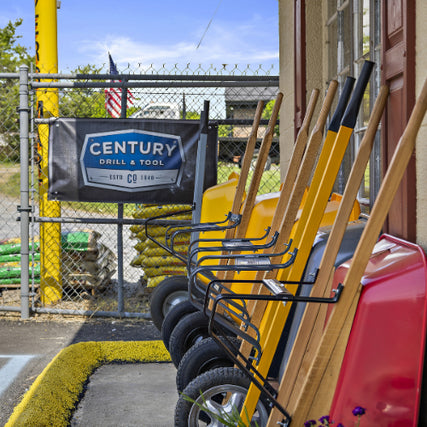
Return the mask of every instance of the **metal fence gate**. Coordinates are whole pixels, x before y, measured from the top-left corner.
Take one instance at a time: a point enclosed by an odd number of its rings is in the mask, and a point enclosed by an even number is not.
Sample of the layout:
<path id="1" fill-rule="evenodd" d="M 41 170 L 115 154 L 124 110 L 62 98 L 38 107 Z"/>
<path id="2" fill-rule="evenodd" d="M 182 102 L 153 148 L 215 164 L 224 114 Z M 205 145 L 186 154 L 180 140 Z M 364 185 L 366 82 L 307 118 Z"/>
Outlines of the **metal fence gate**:
<path id="1" fill-rule="evenodd" d="M 121 317 L 148 317 L 148 305 L 150 290 L 158 281 L 151 278 L 164 276 L 161 266 L 144 265 L 144 246 L 141 225 L 135 224 L 135 219 L 153 216 L 160 207 L 130 204 L 61 202 L 59 216 L 53 215 L 43 209 L 43 181 L 47 179 L 46 156 L 43 146 L 46 142 L 46 121 L 50 114 L 37 99 L 36 91 L 55 92 L 58 99 L 58 117 L 110 117 L 105 106 L 106 92 L 127 90 L 132 98 L 128 104 L 127 117 L 186 119 L 198 119 L 205 99 L 210 101 L 210 120 L 218 123 L 218 183 L 225 182 L 232 171 L 237 171 L 251 127 L 253 116 L 258 100 L 265 100 L 267 105 L 259 134 L 259 143 L 267 125 L 269 101 L 273 102 L 278 90 L 278 76 L 272 76 L 260 67 L 254 70 L 249 67 L 194 69 L 140 69 L 120 75 L 100 74 L 57 74 L 35 75 L 24 66 L 16 73 L 0 73 L 1 90 L 0 103 L 0 237 L 0 312 L 20 312 L 23 319 L 34 313 L 42 313 Z M 260 193 L 278 191 L 280 183 L 278 133 L 273 141 L 269 159 L 260 188 Z M 50 299 L 46 295 L 39 275 L 44 263 L 57 270 L 48 279 L 53 289 L 59 289 L 59 298 Z M 168 259 L 168 275 L 182 271 Z M 52 239 L 51 227 L 59 227 L 60 239 Z M 159 274 L 151 277 L 148 271 L 159 267 Z M 53 254 L 53 259 L 46 258 L 46 253 Z"/>

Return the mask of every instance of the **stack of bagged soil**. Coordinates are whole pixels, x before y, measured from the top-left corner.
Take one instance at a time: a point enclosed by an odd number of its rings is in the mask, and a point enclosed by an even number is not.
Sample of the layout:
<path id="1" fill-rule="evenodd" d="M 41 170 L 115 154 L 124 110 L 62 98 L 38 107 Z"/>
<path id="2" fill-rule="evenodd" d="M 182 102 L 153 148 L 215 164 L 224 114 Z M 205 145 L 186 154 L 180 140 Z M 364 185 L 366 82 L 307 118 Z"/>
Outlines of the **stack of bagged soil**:
<path id="1" fill-rule="evenodd" d="M 21 242 L 19 238 L 8 238 L 0 241 L 0 284 L 3 287 L 7 287 L 4 285 L 10 285 L 10 287 L 16 287 L 20 285 L 21 267 Z M 30 253 L 34 250 L 34 255 L 30 257 L 30 270 L 34 276 L 36 284 L 40 282 L 40 263 L 39 242 L 37 241 L 30 244 Z"/>
<path id="2" fill-rule="evenodd" d="M 100 242 L 101 234 L 92 230 L 87 231 L 71 232 L 63 232 L 61 236 L 63 268 L 63 283 L 74 288 L 78 287 L 93 290 L 104 290 L 109 284 L 117 268 L 116 255 L 107 246 Z"/>
<path id="3" fill-rule="evenodd" d="M 164 279 L 169 276 L 186 274 L 187 271 L 184 263 L 146 236 L 145 225 L 134 225 L 130 227 L 132 234 L 132 238 L 138 240 L 134 247 L 137 253 L 131 262 L 131 266 L 143 268 L 144 277 L 147 283 L 147 287 L 155 287 Z M 136 207 L 133 217 L 139 219 L 146 219 L 165 214 L 170 214 L 191 209 L 190 205 L 153 205 L 141 204 Z M 190 240 L 190 233 L 180 234 L 174 239 L 174 250 L 180 254 L 186 256 Z M 161 244 L 165 244 L 165 237 L 168 225 L 150 225 L 148 227 L 148 234 Z M 173 221 L 191 220 L 191 212 L 184 214 L 174 215 L 168 218 L 173 224 Z"/>
<path id="4" fill-rule="evenodd" d="M 116 270 L 116 256 L 112 251 L 99 241 L 101 235 L 95 231 L 87 230 L 88 231 L 66 232 L 61 233 L 62 259 L 62 271 L 63 287 L 70 287 L 76 290 L 101 290 L 107 286 Z M 19 237 L 0 241 L 0 286 L 5 287 L 16 287 L 20 286 L 21 264 L 21 245 Z M 36 241 L 30 244 L 30 278 L 34 278 L 34 283 L 40 283 L 40 242 Z"/>

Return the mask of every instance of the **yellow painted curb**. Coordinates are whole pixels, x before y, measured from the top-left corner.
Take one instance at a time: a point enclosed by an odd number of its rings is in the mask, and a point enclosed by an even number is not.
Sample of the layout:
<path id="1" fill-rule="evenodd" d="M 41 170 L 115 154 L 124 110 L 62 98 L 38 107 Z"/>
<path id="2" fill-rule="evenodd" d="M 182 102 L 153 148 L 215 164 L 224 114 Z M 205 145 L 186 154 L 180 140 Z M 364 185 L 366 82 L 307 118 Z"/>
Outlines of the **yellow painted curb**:
<path id="1" fill-rule="evenodd" d="M 80 342 L 67 347 L 57 354 L 38 377 L 20 402 L 15 408 L 5 427 L 20 426 L 69 426 L 69 420 L 82 392 L 86 381 L 96 368 L 104 364 L 112 362 L 163 362 L 170 361 L 170 356 L 162 341 L 112 341 L 110 342 Z"/>

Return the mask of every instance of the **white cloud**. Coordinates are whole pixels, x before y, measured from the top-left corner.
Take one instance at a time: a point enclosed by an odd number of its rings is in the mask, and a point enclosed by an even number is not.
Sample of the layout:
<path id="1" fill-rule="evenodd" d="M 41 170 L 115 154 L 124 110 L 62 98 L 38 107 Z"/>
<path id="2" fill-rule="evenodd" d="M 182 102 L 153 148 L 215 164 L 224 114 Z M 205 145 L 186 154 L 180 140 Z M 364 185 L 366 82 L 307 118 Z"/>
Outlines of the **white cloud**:
<path id="1" fill-rule="evenodd" d="M 261 63 L 269 65 L 278 62 L 278 36 L 273 32 L 278 30 L 273 28 L 260 30 L 260 22 L 256 19 L 252 22 L 240 24 L 234 26 L 229 23 L 216 23 L 210 27 L 198 49 L 195 49 L 203 32 L 202 30 L 185 35 L 186 40 L 181 41 L 171 40 L 170 44 L 157 42 L 150 43 L 138 41 L 135 37 L 108 35 L 80 43 L 79 50 L 87 59 L 89 63 L 106 64 L 107 52 L 110 52 L 115 62 L 123 67 L 128 64 L 146 66 L 151 64 L 156 65 L 177 63 L 182 64 L 208 64 L 212 63 L 219 64 L 234 64 Z"/>

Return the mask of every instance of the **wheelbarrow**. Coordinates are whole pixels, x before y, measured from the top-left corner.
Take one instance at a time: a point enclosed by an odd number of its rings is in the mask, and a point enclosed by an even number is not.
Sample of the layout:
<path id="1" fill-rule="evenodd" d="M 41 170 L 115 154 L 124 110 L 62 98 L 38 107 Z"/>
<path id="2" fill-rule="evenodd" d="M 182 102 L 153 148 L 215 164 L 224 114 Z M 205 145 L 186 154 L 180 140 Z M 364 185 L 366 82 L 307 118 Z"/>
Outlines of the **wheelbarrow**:
<path id="1" fill-rule="evenodd" d="M 257 108 L 251 133 L 248 140 L 240 175 L 230 177 L 227 183 L 218 185 L 209 189 L 204 193 L 201 212 L 201 223 L 193 224 L 189 230 L 187 225 L 183 225 L 179 231 L 181 235 L 187 231 L 195 235 L 201 233 L 208 233 L 211 239 L 224 239 L 245 234 L 248 220 L 255 201 L 255 197 L 260 183 L 261 177 L 271 144 L 282 96 L 279 92 L 268 126 L 258 153 L 258 158 L 248 191 L 245 197 L 245 188 L 256 142 L 258 129 L 263 107 L 263 101 L 259 102 Z M 186 276 L 168 277 L 156 287 L 151 299 L 151 314 L 154 322 L 160 330 L 164 317 L 171 307 L 181 301 L 188 288 Z M 185 255 L 180 254 L 174 247 L 174 239 L 169 239 L 169 228 L 165 228 L 165 242 L 160 242 L 147 232 L 147 225 L 160 220 L 171 219 L 183 212 L 179 212 L 172 215 L 164 215 L 152 217 L 146 225 L 146 235 L 160 247 L 185 263 L 187 261 Z M 310 104 L 310 115 L 314 110 L 316 96 Z M 225 220 L 217 220 L 224 217 L 228 213 Z M 300 143 L 300 149 L 304 149 Z M 176 226 L 174 231 L 178 231 Z"/>
<path id="2" fill-rule="evenodd" d="M 195 233 L 209 233 L 210 239 L 201 240 L 197 242 L 201 247 L 211 244 L 212 239 L 230 239 L 231 237 L 240 238 L 246 235 L 250 214 L 255 202 L 256 195 L 272 138 L 281 98 L 278 96 L 270 122 L 259 151 L 255 171 L 249 187 L 248 193 L 242 206 L 242 196 L 252 156 L 253 148 L 255 146 L 257 125 L 262 109 L 262 102 L 258 107 L 253 129 L 246 151 L 240 177 L 234 199 L 233 205 L 226 220 L 221 223 L 215 222 L 203 222 L 194 226 L 187 231 L 183 226 L 179 232 L 189 231 Z M 169 311 L 170 307 L 175 305 L 185 299 L 185 294 L 188 289 L 188 278 L 185 276 L 169 277 L 158 286 L 152 296 L 151 303 L 151 315 L 159 329 L 163 322 L 165 314 Z M 293 157 L 298 165 L 305 147 L 308 129 L 317 99 L 318 93 L 316 89 L 312 94 L 306 116 L 295 146 Z M 202 219 L 212 219 L 212 212 L 218 211 L 218 205 L 227 206 L 218 196 L 222 195 L 223 188 L 218 186 L 205 192 L 202 208 Z M 185 262 L 187 258 L 174 251 L 173 237 L 166 242 L 166 246 L 159 242 L 155 242 Z M 235 188 L 236 183 L 230 182 L 225 185 L 228 190 Z M 152 218 L 152 221 L 166 218 L 166 216 Z M 226 191 L 226 194 L 231 195 L 233 191 Z M 231 197 L 226 200 L 231 203 Z M 242 213 L 238 214 L 241 208 Z"/>
<path id="3" fill-rule="evenodd" d="M 234 365 L 234 361 L 229 356 L 227 352 L 213 340 L 210 336 L 199 341 L 184 354 L 177 368 L 176 381 L 178 392 L 182 392 L 192 380 L 206 371 L 219 367 L 230 367 Z M 288 317 L 269 373 L 268 377 L 277 377 L 281 361 L 288 357 L 292 343 L 295 338 L 297 328 L 303 313 L 303 304 L 293 305 Z M 317 273 L 320 263 L 330 232 L 330 225 L 320 229 L 306 266 L 302 281 L 307 284 L 300 287 L 297 293 L 303 296 L 308 296 Z M 335 267 L 352 257 L 353 253 L 364 227 L 365 222 L 364 218 L 349 223 L 335 262 Z M 232 342 L 236 354 L 240 340 L 232 339 L 230 335 L 236 336 L 240 331 L 228 331 L 224 333 Z M 243 280 L 238 285 L 242 289 L 249 281 Z M 194 331 L 199 327 L 193 322 Z M 223 339 L 217 332 L 217 339 Z M 184 327 L 185 323 L 181 323 L 179 328 Z"/>
<path id="4" fill-rule="evenodd" d="M 174 363 L 178 364 L 180 358 L 189 347 L 186 343 L 191 344 L 194 340 L 188 340 L 183 330 L 183 335 L 177 333 L 173 334 L 177 320 L 184 321 L 183 315 L 188 315 L 190 312 L 194 321 L 198 326 L 201 333 L 206 335 L 207 331 L 206 326 L 206 319 L 200 311 L 198 314 L 191 313 L 202 306 L 197 301 L 198 296 L 205 291 L 201 283 L 201 290 L 197 290 L 197 286 L 190 289 L 190 300 L 194 291 L 196 298 L 186 305 L 182 303 L 169 313 L 163 324 L 162 331 L 162 336 L 167 347 L 169 347 L 168 338 L 176 342 L 179 349 L 173 353 L 178 357 L 173 357 Z M 271 239 L 267 243 L 254 245 L 254 242 L 249 239 L 232 239 L 232 242 L 228 240 L 221 241 L 221 247 L 211 246 L 207 248 L 199 248 L 190 254 L 189 259 L 193 263 L 192 257 L 199 252 L 207 252 L 211 253 L 226 248 L 227 252 L 236 251 L 240 253 L 245 250 L 251 252 L 258 251 L 272 247 L 277 237 L 278 228 L 283 218 L 283 214 L 277 206 L 283 207 L 284 194 L 289 199 L 287 192 L 292 186 L 287 187 L 285 179 L 285 184 L 282 188 L 282 190 L 276 206 L 275 217 L 271 220 L 275 231 L 271 235 Z M 208 278 L 212 278 L 212 271 L 219 272 L 232 272 L 236 271 L 236 266 L 224 265 L 221 261 L 223 259 L 230 259 L 228 255 L 219 256 L 211 255 L 205 255 L 198 260 L 193 269 L 194 274 L 190 274 L 190 283 L 199 274 L 204 273 Z M 333 93 L 329 97 L 328 101 L 322 110 L 323 114 L 319 118 L 317 126 L 312 135 L 311 142 L 317 139 L 321 139 L 321 133 L 324 125 L 319 125 L 319 121 L 325 121 L 329 107 L 333 97 Z M 305 188 L 305 183 L 304 179 L 308 179 L 311 171 L 311 168 L 305 167 L 301 167 L 305 173 L 304 177 L 299 179 L 299 188 L 301 192 L 300 201 L 302 198 L 303 191 Z M 270 222 L 270 218 L 262 217 L 256 217 L 256 208 L 249 221 L 259 226 L 260 223 Z M 314 165 L 315 153 L 312 148 L 317 145 L 313 142 L 307 149 L 310 154 L 304 163 Z M 238 271 L 250 271 L 253 273 L 254 268 L 250 265 L 246 267 L 239 267 Z M 208 260 L 215 260 L 219 262 L 207 266 L 199 264 Z M 191 334 L 196 341 L 200 336 L 192 330 Z M 263 255 L 265 259 L 274 255 L 268 251 Z M 190 328 L 193 321 L 189 319 L 185 319 Z M 279 262 L 276 265 L 277 268 L 287 265 Z M 242 255 L 246 260 L 252 256 L 245 254 Z M 256 271 L 262 269 L 264 267 L 257 266 Z M 271 198 L 266 200 L 267 203 L 271 203 Z M 349 96 L 349 91 L 343 97 Z M 209 240 L 210 245 L 214 240 Z M 266 268 L 271 269 L 271 264 Z M 320 144 L 316 141 L 318 148 Z M 173 325 L 169 329 L 169 324 Z M 264 211 L 261 207 L 260 212 Z M 237 258 L 241 257 L 237 254 Z"/>
<path id="5" fill-rule="evenodd" d="M 185 352 L 198 340 L 207 334 L 207 319 L 202 312 L 188 314 L 179 321 L 180 325 L 176 324 L 176 328 L 169 328 L 169 344 L 166 337 L 165 344 L 171 353 L 173 362 L 178 365 Z M 316 157 L 317 150 L 311 150 L 313 146 L 319 148 L 322 137 L 321 133 L 322 126 L 318 126 L 311 139 L 298 174 L 298 178 L 295 184 L 285 198 L 286 202 L 290 201 L 291 208 L 287 207 L 285 214 L 279 210 L 276 211 L 275 219 L 280 218 L 283 224 L 288 227 L 286 238 L 290 237 L 294 222 L 298 212 L 298 205 L 302 199 L 306 181 L 309 177 Z M 256 279 L 260 272 L 277 270 L 289 266 L 292 260 L 281 263 L 281 257 L 284 252 L 273 253 L 267 249 L 260 257 L 246 254 L 240 255 L 233 255 L 232 258 L 241 261 L 239 266 L 230 265 L 222 267 L 229 272 L 251 272 L 250 280 Z M 211 271 L 214 267 L 199 264 L 209 259 L 214 260 L 215 256 L 203 256 L 190 276 L 190 296 L 193 305 L 197 307 L 197 296 L 204 292 L 203 285 L 199 287 L 195 279 L 198 274 L 205 271 Z M 353 79 L 348 79 L 337 109 L 328 131 L 329 138 L 336 134 L 335 127 L 340 121 L 353 85 Z M 320 183 L 325 162 L 329 159 L 329 143 L 321 152 L 318 166 L 310 187 L 311 194 Z M 247 262 L 257 258 L 263 258 L 263 262 L 256 261 L 256 266 Z M 239 281 L 233 281 L 231 286 L 239 286 Z M 269 258 L 276 258 L 273 264 L 269 262 Z M 283 236 L 280 248 L 284 245 Z M 282 191 L 288 190 L 284 185 Z M 178 312 L 180 316 L 187 313 Z M 291 255 L 295 258 L 295 250 Z M 176 321 L 178 315 L 172 319 Z M 285 222 L 283 218 L 289 219 Z"/>
<path id="6" fill-rule="evenodd" d="M 332 311 L 323 330 L 325 310 L 319 309 L 322 304 L 309 304 L 307 308 L 283 375 L 279 387 L 275 389 L 264 379 L 259 371 L 254 375 L 236 359 L 236 364 L 240 367 L 239 376 L 243 375 L 250 383 L 247 397 L 245 391 L 240 402 L 235 398 L 240 415 L 250 421 L 255 413 L 255 419 L 260 420 L 266 408 L 273 406 L 268 423 L 260 425 L 300 425 L 311 418 L 315 418 L 328 413 L 334 392 L 339 394 L 339 389 L 334 387 L 337 374 L 336 366 L 341 365 L 347 342 L 357 305 L 357 297 L 360 290 L 360 283 L 378 234 L 384 221 L 413 149 L 416 135 L 427 108 L 427 81 L 396 151 L 365 229 L 342 285 L 334 287 L 335 298 L 328 297 L 330 269 L 322 270 L 323 260 L 321 264 L 320 271 L 326 279 L 322 283 L 317 279 L 308 300 L 312 302 L 337 302 L 338 296 L 344 291 L 338 303 Z M 411 392 L 412 404 L 402 406 L 406 409 L 398 414 L 399 397 L 394 401 L 394 406 L 378 404 L 378 396 L 375 405 L 376 418 L 370 420 L 376 425 L 417 425 L 419 396 Z M 299 300 L 297 296 L 291 294 L 281 286 L 280 282 L 270 283 L 262 281 L 271 293 L 267 298 L 291 301 Z M 250 395 L 255 386 L 262 390 L 262 399 L 251 403 Z M 354 197 L 354 180 L 349 179 L 344 197 Z M 419 371 L 415 368 L 409 383 L 421 384 Z M 331 413 L 335 422 L 341 422 L 340 417 L 344 417 L 343 412 L 334 412 L 334 405 Z M 226 391 L 218 382 L 206 389 L 208 396 L 213 389 Z M 418 293 L 425 296 L 425 276 L 419 284 L 413 286 L 423 289 Z M 380 278 L 383 266 L 379 263 L 375 267 L 375 278 Z M 395 259 L 395 250 L 389 246 L 388 264 Z M 179 426 L 184 412 L 178 410 L 183 404 L 181 398 L 176 410 L 182 416 L 175 421 Z M 207 412 L 193 410 L 192 416 L 195 420 L 201 414 L 208 417 Z M 325 251 L 336 246 L 340 239 L 334 238 Z M 390 411 L 390 415 L 398 424 L 390 424 L 390 418 L 384 417 L 384 412 Z M 424 347 L 425 335 L 423 331 L 421 341 L 417 336 L 416 341 Z M 339 228 L 337 220 L 332 231 L 336 237 Z M 382 300 L 378 308 L 387 310 L 387 304 Z M 424 273 L 425 260 L 423 256 L 419 264 Z M 226 372 L 230 378 L 235 376 L 235 369 Z M 409 277 L 412 268 L 401 272 Z M 346 411 L 350 411 L 347 398 L 344 404 Z M 215 401 L 217 409 L 225 402 Z M 387 281 L 391 276 L 386 274 L 382 280 Z M 224 299 L 224 295 L 218 295 L 215 300 Z M 419 366 L 420 357 L 413 358 Z M 421 296 L 422 304 L 425 310 L 424 296 Z M 350 354 L 348 359 L 358 363 Z M 240 299 L 245 300 L 248 295 L 242 295 Z M 277 318 L 272 326 L 277 327 Z M 353 168 L 351 178 L 357 175 L 357 170 L 353 176 Z M 352 395 L 352 390 L 348 390 L 348 395 Z M 366 386 L 360 395 L 366 392 Z M 373 259 L 378 254 L 374 251 Z M 217 374 L 213 370 L 210 375 Z M 353 385 L 347 382 L 349 388 Z"/>
<path id="7" fill-rule="evenodd" d="M 351 134 L 344 133 L 344 138 L 340 136 L 344 129 L 348 128 L 349 116 L 354 124 L 357 113 L 373 64 L 367 61 L 348 107 L 339 131 L 334 140 L 332 144 L 327 136 L 313 179 L 308 196 L 314 202 L 305 204 L 300 220 L 296 228 L 295 234 L 303 248 L 303 256 L 299 258 L 299 265 L 305 267 L 307 259 L 306 253 L 309 246 L 311 247 L 325 208 L 328 200 L 327 189 L 334 180 L 334 174 L 338 173 L 337 166 L 341 161 L 345 148 Z M 218 316 L 213 320 L 218 305 L 218 301 L 227 300 L 227 305 L 221 305 L 221 310 L 226 306 L 235 308 L 234 313 L 240 312 L 240 319 L 244 326 L 238 334 L 244 341 L 238 357 L 234 360 L 239 367 L 247 373 L 253 383 L 259 387 L 269 399 L 275 399 L 265 378 L 266 372 L 262 372 L 254 366 L 259 364 L 262 359 L 261 354 L 270 362 L 270 358 L 275 349 L 270 348 L 266 357 L 264 349 L 261 353 L 261 338 L 260 331 L 267 330 L 268 325 L 252 321 L 255 314 L 262 318 L 263 310 L 254 311 L 246 307 L 245 301 L 257 300 L 258 307 L 260 301 L 267 301 L 272 297 L 265 294 L 259 284 L 271 291 L 277 285 L 277 280 L 267 275 L 261 280 L 257 278 L 253 281 L 254 285 L 252 292 L 240 297 L 232 292 L 226 292 L 222 289 L 219 295 L 215 295 L 217 285 L 210 287 L 212 294 L 205 299 L 214 298 L 215 300 L 209 324 L 210 333 L 215 336 L 212 324 L 219 325 L 230 331 L 233 327 L 226 317 L 222 318 Z M 286 299 L 294 301 L 304 299 L 304 297 L 294 296 L 289 292 L 279 291 L 280 297 L 286 294 Z M 302 240 L 303 232 L 308 229 L 314 234 L 312 240 L 308 237 Z M 305 284 L 300 281 L 301 275 L 295 280 L 288 280 L 286 284 Z M 289 237 L 292 228 L 289 224 L 288 229 L 284 236 L 285 240 Z M 272 309 L 266 307 L 266 319 L 273 313 Z M 275 330 L 275 337 L 281 336 L 282 327 Z M 331 144 L 332 150 L 330 155 L 325 148 Z M 330 298 L 321 298 L 317 301 L 327 302 Z M 288 310 L 282 318 L 282 322 L 287 318 Z M 338 297 L 338 293 L 331 301 L 335 302 Z M 249 353 L 243 346 L 252 348 Z M 239 300 L 241 304 L 229 302 Z M 253 291 L 258 285 L 258 292 Z M 254 373 L 249 375 L 251 368 Z M 308 218 L 302 222 L 301 218 Z M 318 209 L 324 204 L 323 209 Z M 273 299 L 278 299 L 276 294 Z M 238 329 L 234 327 L 234 333 Z M 245 369 L 245 365 L 250 367 Z M 233 349 L 230 354 L 234 353 Z"/>

